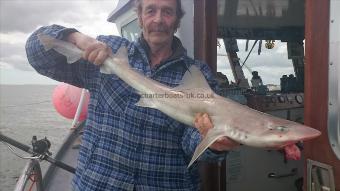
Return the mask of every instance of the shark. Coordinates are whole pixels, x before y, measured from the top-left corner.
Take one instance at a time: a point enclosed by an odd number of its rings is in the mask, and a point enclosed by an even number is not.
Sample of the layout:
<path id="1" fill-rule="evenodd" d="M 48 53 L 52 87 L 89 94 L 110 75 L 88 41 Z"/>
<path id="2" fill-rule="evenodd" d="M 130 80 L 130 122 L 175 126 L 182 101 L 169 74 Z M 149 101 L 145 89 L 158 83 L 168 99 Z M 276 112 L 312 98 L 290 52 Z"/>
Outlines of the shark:
<path id="1" fill-rule="evenodd" d="M 135 104 L 141 107 L 145 107 L 157 109 L 174 119 L 189 126 L 194 126 L 195 113 L 207 113 L 210 117 L 214 127 L 210 129 L 198 145 L 195 150 L 191 160 L 188 165 L 189 168 L 214 142 L 220 138 L 225 137 L 244 145 L 269 149 L 281 149 L 286 148 L 294 153 L 295 143 L 312 139 L 321 135 L 320 131 L 302 124 L 276 117 L 250 108 L 225 97 L 216 94 L 210 87 L 204 76 L 198 68 L 194 65 L 188 68 L 182 79 L 180 85 L 173 87 L 169 87 L 142 74 L 130 66 L 126 47 L 121 46 L 116 53 L 108 57 L 100 67 L 100 72 L 107 74 L 113 74 L 135 89 L 137 93 L 141 95 L 140 100 Z M 46 51 L 53 49 L 66 57 L 68 63 L 73 63 L 82 58 L 83 51 L 73 44 L 65 41 L 59 40 L 44 34 L 39 34 L 38 38 Z M 147 95 L 159 95 L 157 96 L 145 96 Z"/>

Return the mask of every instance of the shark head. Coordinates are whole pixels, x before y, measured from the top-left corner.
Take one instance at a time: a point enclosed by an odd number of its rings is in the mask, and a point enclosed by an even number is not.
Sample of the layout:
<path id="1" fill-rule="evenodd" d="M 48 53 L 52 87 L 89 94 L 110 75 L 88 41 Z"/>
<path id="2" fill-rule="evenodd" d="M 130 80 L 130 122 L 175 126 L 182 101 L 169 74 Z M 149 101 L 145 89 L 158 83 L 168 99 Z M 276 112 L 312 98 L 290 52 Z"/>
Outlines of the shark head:
<path id="1" fill-rule="evenodd" d="M 268 126 L 268 129 L 264 132 L 262 137 L 268 145 L 267 146 L 271 148 L 283 148 L 284 146 L 292 144 L 301 141 L 312 139 L 317 137 L 321 135 L 321 132 L 317 130 L 301 124 L 289 122 L 290 123 L 285 123 L 272 125 Z"/>

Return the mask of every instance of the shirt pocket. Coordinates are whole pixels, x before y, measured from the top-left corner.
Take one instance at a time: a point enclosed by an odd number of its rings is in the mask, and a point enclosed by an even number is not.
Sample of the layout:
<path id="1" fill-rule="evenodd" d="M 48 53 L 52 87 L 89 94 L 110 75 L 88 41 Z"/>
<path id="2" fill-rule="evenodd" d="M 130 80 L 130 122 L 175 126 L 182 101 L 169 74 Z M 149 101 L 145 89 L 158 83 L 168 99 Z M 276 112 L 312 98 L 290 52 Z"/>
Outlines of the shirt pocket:
<path id="1" fill-rule="evenodd" d="M 123 113 L 126 109 L 130 98 L 133 91 L 133 89 L 118 77 L 113 75 L 108 75 L 110 76 L 105 76 L 103 81 L 102 82 L 100 91 L 98 95 L 98 105 L 97 109 L 102 112 L 115 113 Z"/>

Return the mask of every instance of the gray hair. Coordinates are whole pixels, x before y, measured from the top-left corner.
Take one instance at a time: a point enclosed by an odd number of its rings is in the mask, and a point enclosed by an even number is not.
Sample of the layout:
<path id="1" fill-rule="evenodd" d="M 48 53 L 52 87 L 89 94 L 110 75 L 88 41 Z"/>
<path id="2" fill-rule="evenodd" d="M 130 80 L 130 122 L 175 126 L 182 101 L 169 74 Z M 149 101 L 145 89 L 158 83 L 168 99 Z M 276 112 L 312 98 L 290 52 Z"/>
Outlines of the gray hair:
<path id="1" fill-rule="evenodd" d="M 183 9 L 182 8 L 181 4 L 181 0 L 176 0 L 177 5 L 176 10 L 177 22 L 176 20 L 177 24 L 177 27 L 179 27 L 180 21 L 182 17 L 183 17 L 185 13 Z M 135 0 L 135 3 L 136 11 L 139 17 L 141 15 L 142 11 L 142 6 L 143 0 Z"/>

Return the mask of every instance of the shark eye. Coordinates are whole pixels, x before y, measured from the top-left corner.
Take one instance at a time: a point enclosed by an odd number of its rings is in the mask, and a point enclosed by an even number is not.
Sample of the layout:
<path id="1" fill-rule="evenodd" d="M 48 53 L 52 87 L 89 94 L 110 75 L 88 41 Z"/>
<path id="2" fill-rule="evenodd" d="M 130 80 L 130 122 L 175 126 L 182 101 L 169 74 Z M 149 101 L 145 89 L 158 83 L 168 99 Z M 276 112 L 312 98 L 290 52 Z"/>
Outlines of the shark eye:
<path id="1" fill-rule="evenodd" d="M 278 126 L 275 128 L 278 132 L 279 131 L 283 132 L 288 130 L 288 128 L 284 126 Z"/>

